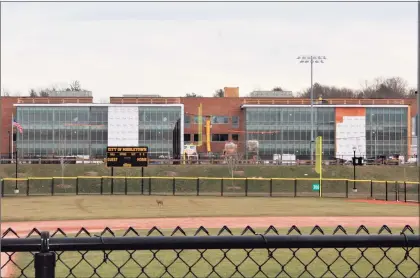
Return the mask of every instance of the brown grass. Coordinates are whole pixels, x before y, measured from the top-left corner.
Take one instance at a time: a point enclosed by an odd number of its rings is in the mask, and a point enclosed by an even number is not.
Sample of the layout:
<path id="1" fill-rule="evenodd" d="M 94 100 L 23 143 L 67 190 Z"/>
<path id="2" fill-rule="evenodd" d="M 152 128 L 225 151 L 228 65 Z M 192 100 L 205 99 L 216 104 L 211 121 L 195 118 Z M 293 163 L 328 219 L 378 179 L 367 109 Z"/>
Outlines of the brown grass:
<path id="1" fill-rule="evenodd" d="M 224 197 L 158 196 L 79 196 L 47 196 L 45 197 L 14 197 L 2 199 L 2 221 L 66 220 L 75 219 L 147 218 L 154 217 L 185 217 L 236 216 L 418 216 L 418 206 L 411 206 L 400 204 L 379 205 L 375 204 L 350 202 L 343 199 L 293 198 L 238 197 Z M 162 200 L 164 205 L 160 208 L 156 203 L 157 199 Z"/>

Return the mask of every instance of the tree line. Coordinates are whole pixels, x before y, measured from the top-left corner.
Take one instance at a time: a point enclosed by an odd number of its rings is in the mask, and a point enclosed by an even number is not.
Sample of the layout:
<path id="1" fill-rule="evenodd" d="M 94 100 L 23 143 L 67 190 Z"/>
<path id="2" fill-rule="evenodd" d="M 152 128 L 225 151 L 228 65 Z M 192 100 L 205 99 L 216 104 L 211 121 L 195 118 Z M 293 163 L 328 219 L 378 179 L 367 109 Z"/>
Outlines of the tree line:
<path id="1" fill-rule="evenodd" d="M 49 87 L 45 87 L 37 90 L 33 88 L 29 89 L 28 94 L 29 97 L 49 97 L 52 93 L 60 91 L 84 91 L 81 86 L 80 82 L 76 80 L 76 81 L 71 82 L 67 87 L 63 88 L 58 88 L 54 86 Z M 21 93 L 17 92 L 16 93 L 12 93 L 7 90 L 3 89 L 2 95 L 5 96 L 21 96 Z"/>
<path id="2" fill-rule="evenodd" d="M 327 85 L 314 82 L 313 89 L 314 98 L 322 98 L 326 99 L 331 98 L 337 98 L 380 99 L 388 99 L 393 98 L 397 99 L 406 98 L 414 98 L 415 96 L 416 88 L 409 88 L 407 81 L 400 77 L 393 77 L 389 78 L 377 78 L 370 82 L 366 82 L 358 89 L 347 88 Z M 298 92 L 293 96 L 303 98 L 309 98 L 311 94 L 311 88 L 309 87 L 301 92 Z M 224 93 L 223 89 L 219 89 L 214 92 L 213 97 L 223 97 Z M 281 86 L 277 86 L 272 89 L 272 91 L 289 91 Z M 185 97 L 203 97 L 195 93 L 187 93 Z"/>
<path id="3" fill-rule="evenodd" d="M 345 98 L 372 99 L 386 99 L 393 98 L 397 99 L 406 98 L 414 98 L 415 96 L 416 89 L 409 87 L 407 81 L 400 77 L 393 77 L 389 78 L 377 78 L 370 82 L 365 82 L 359 89 L 355 89 L 343 87 L 332 86 L 318 83 L 314 83 L 313 88 L 314 98 L 319 98 L 321 97 L 325 99 L 332 98 Z M 58 89 L 53 86 L 36 90 L 31 88 L 28 93 L 30 97 L 46 97 L 50 96 L 52 92 L 63 91 L 83 91 L 80 82 L 76 80 L 72 82 L 64 89 Z M 309 87 L 302 91 L 295 93 L 293 97 L 309 98 L 311 94 L 311 88 Z M 218 89 L 213 93 L 213 97 L 224 97 L 224 89 Z M 8 91 L 3 89 L 2 96 L 20 96 L 20 93 L 16 93 L 12 94 Z M 202 95 L 193 92 L 185 94 L 185 97 L 202 97 Z M 272 89 L 274 91 L 288 91 L 284 86 L 277 86 Z M 253 95 L 249 94 L 248 97 Z"/>

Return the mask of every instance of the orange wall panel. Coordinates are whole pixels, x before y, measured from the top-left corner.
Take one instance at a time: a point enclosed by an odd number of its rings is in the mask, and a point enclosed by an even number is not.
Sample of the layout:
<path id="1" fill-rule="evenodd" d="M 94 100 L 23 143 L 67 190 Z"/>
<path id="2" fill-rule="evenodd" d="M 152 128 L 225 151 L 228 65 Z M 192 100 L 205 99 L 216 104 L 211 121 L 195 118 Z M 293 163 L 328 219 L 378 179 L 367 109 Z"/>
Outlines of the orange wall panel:
<path id="1" fill-rule="evenodd" d="M 336 110 L 336 114 L 335 119 L 336 123 L 342 123 L 343 121 L 343 117 L 346 116 L 366 116 L 366 108 L 362 107 L 358 107 L 354 108 L 354 107 L 345 108 L 337 107 Z"/>

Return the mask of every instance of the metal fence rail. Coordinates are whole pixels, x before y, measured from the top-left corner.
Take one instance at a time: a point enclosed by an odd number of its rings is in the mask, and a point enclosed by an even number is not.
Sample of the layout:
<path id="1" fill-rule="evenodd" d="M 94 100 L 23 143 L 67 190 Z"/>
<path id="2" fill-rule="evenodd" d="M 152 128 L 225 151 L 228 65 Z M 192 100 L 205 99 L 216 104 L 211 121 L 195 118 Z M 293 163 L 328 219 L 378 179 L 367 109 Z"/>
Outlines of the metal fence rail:
<path id="1" fill-rule="evenodd" d="M 2 271 L 12 276 L 45 278 L 58 277 L 219 277 L 418 277 L 420 266 L 419 256 L 420 238 L 409 225 L 394 235 L 388 226 L 382 226 L 376 234 L 371 234 L 365 226 L 361 226 L 352 234 L 341 226 L 327 232 L 316 225 L 306 236 L 295 225 L 283 233 L 272 226 L 259 232 L 248 226 L 242 231 L 231 230 L 226 226 L 216 232 L 202 227 L 194 231 L 183 230 L 180 226 L 171 231 L 162 231 L 155 227 L 148 231 L 137 231 L 131 227 L 125 231 L 113 231 L 107 228 L 95 235 L 83 228 L 71 237 L 58 228 L 50 237 L 48 232 L 31 231 L 25 238 L 20 238 L 11 228 L 4 233 L 1 240 L 2 252 L 6 252 L 8 259 L 2 261 Z"/>
<path id="2" fill-rule="evenodd" d="M 367 198 L 379 200 L 413 202 L 420 202 L 420 182 L 407 181 L 352 180 L 348 179 L 332 179 L 328 178 L 322 179 L 322 192 L 313 190 L 313 185 L 320 183 L 319 179 L 313 178 L 235 178 L 213 177 L 144 177 L 122 176 L 81 176 L 79 177 L 40 177 L 18 178 L 5 178 L 1 180 L 2 196 L 24 195 L 28 196 L 45 195 L 82 195 L 86 194 L 97 195 L 128 195 L 132 194 L 149 195 L 176 195 L 183 196 L 187 195 L 220 196 L 259 196 L 282 197 L 318 197 L 321 193 L 322 197 L 361 198 Z"/>

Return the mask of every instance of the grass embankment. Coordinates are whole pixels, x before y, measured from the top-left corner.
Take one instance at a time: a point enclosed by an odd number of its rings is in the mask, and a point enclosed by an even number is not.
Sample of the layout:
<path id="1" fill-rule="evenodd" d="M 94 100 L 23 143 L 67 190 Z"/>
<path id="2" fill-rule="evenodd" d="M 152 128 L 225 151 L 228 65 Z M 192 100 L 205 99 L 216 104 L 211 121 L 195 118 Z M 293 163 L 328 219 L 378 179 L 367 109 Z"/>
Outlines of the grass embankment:
<path id="1" fill-rule="evenodd" d="M 56 165 L 52 164 L 48 165 L 30 164 L 32 165 L 19 165 L 18 172 L 19 177 L 37 177 L 68 176 L 83 176 L 90 172 L 94 172 L 99 176 L 108 176 L 112 173 L 110 169 L 103 165 L 97 165 L 81 164 L 73 165 L 69 164 L 65 166 L 63 172 L 61 165 Z M 224 165 L 151 165 L 144 169 L 144 176 L 164 176 L 187 177 L 230 177 L 229 169 Z M 238 177 L 270 177 L 295 178 L 318 177 L 311 166 L 285 166 L 247 165 L 238 167 L 238 171 L 235 176 Z M 419 175 L 419 169 L 415 166 L 364 166 L 362 167 L 357 167 L 357 179 L 366 180 L 397 180 L 418 181 Z M 323 178 L 330 178 L 353 179 L 353 166 L 325 166 L 323 169 Z M 114 176 L 140 176 L 142 171 L 138 168 L 114 168 Z M 0 177 L 15 177 L 15 165 L 0 165 Z"/>
<path id="2" fill-rule="evenodd" d="M 315 179 L 319 176 L 314 172 L 312 167 L 304 166 L 240 166 L 235 173 L 235 177 L 242 178 L 249 178 L 249 180 L 221 180 L 221 177 L 230 178 L 228 167 L 221 165 L 154 165 L 145 169 L 145 177 L 168 177 L 164 179 L 144 179 L 143 182 L 138 178 L 141 174 L 140 169 L 126 168 L 114 168 L 114 176 L 125 177 L 133 177 L 126 179 L 116 179 L 112 182 L 108 177 L 101 180 L 100 176 L 110 176 L 110 169 L 102 165 L 65 165 L 63 172 L 61 165 L 38 165 L 19 165 L 19 177 L 59 177 L 92 176 L 88 178 L 81 178 L 77 180 L 69 178 L 43 179 L 33 179 L 29 181 L 17 181 L 9 180 L 4 182 L 4 195 L 14 195 L 15 186 L 17 186 L 21 195 L 80 194 L 113 194 L 182 195 L 207 195 L 220 196 L 222 191 L 225 196 L 269 196 L 271 191 L 271 196 L 319 196 L 318 192 L 312 190 L 313 183 L 319 183 L 315 180 L 305 180 L 293 181 L 294 178 L 311 178 Z M 357 168 L 357 179 L 367 181 L 354 183 L 341 180 L 323 180 L 322 185 L 322 192 L 324 197 L 336 197 L 367 198 L 396 200 L 396 186 L 400 192 L 405 192 L 404 184 L 395 184 L 394 180 L 418 181 L 418 171 L 417 167 L 399 166 L 366 166 Z M 350 166 L 330 166 L 324 168 L 323 177 L 335 179 L 352 179 L 354 169 Z M 418 200 L 419 185 L 408 184 L 407 188 L 407 200 Z M 1 177 L 14 177 L 14 165 L 1 165 L 0 170 Z M 261 178 L 289 178 L 292 180 L 257 180 Z M 181 177 L 205 177 L 214 179 L 185 179 Z M 405 195 L 401 193 L 399 199 L 404 201 Z M 369 180 L 378 180 L 372 186 Z M 358 190 L 356 194 L 352 189 L 355 185 Z M 389 181 L 387 185 L 384 181 Z"/>

